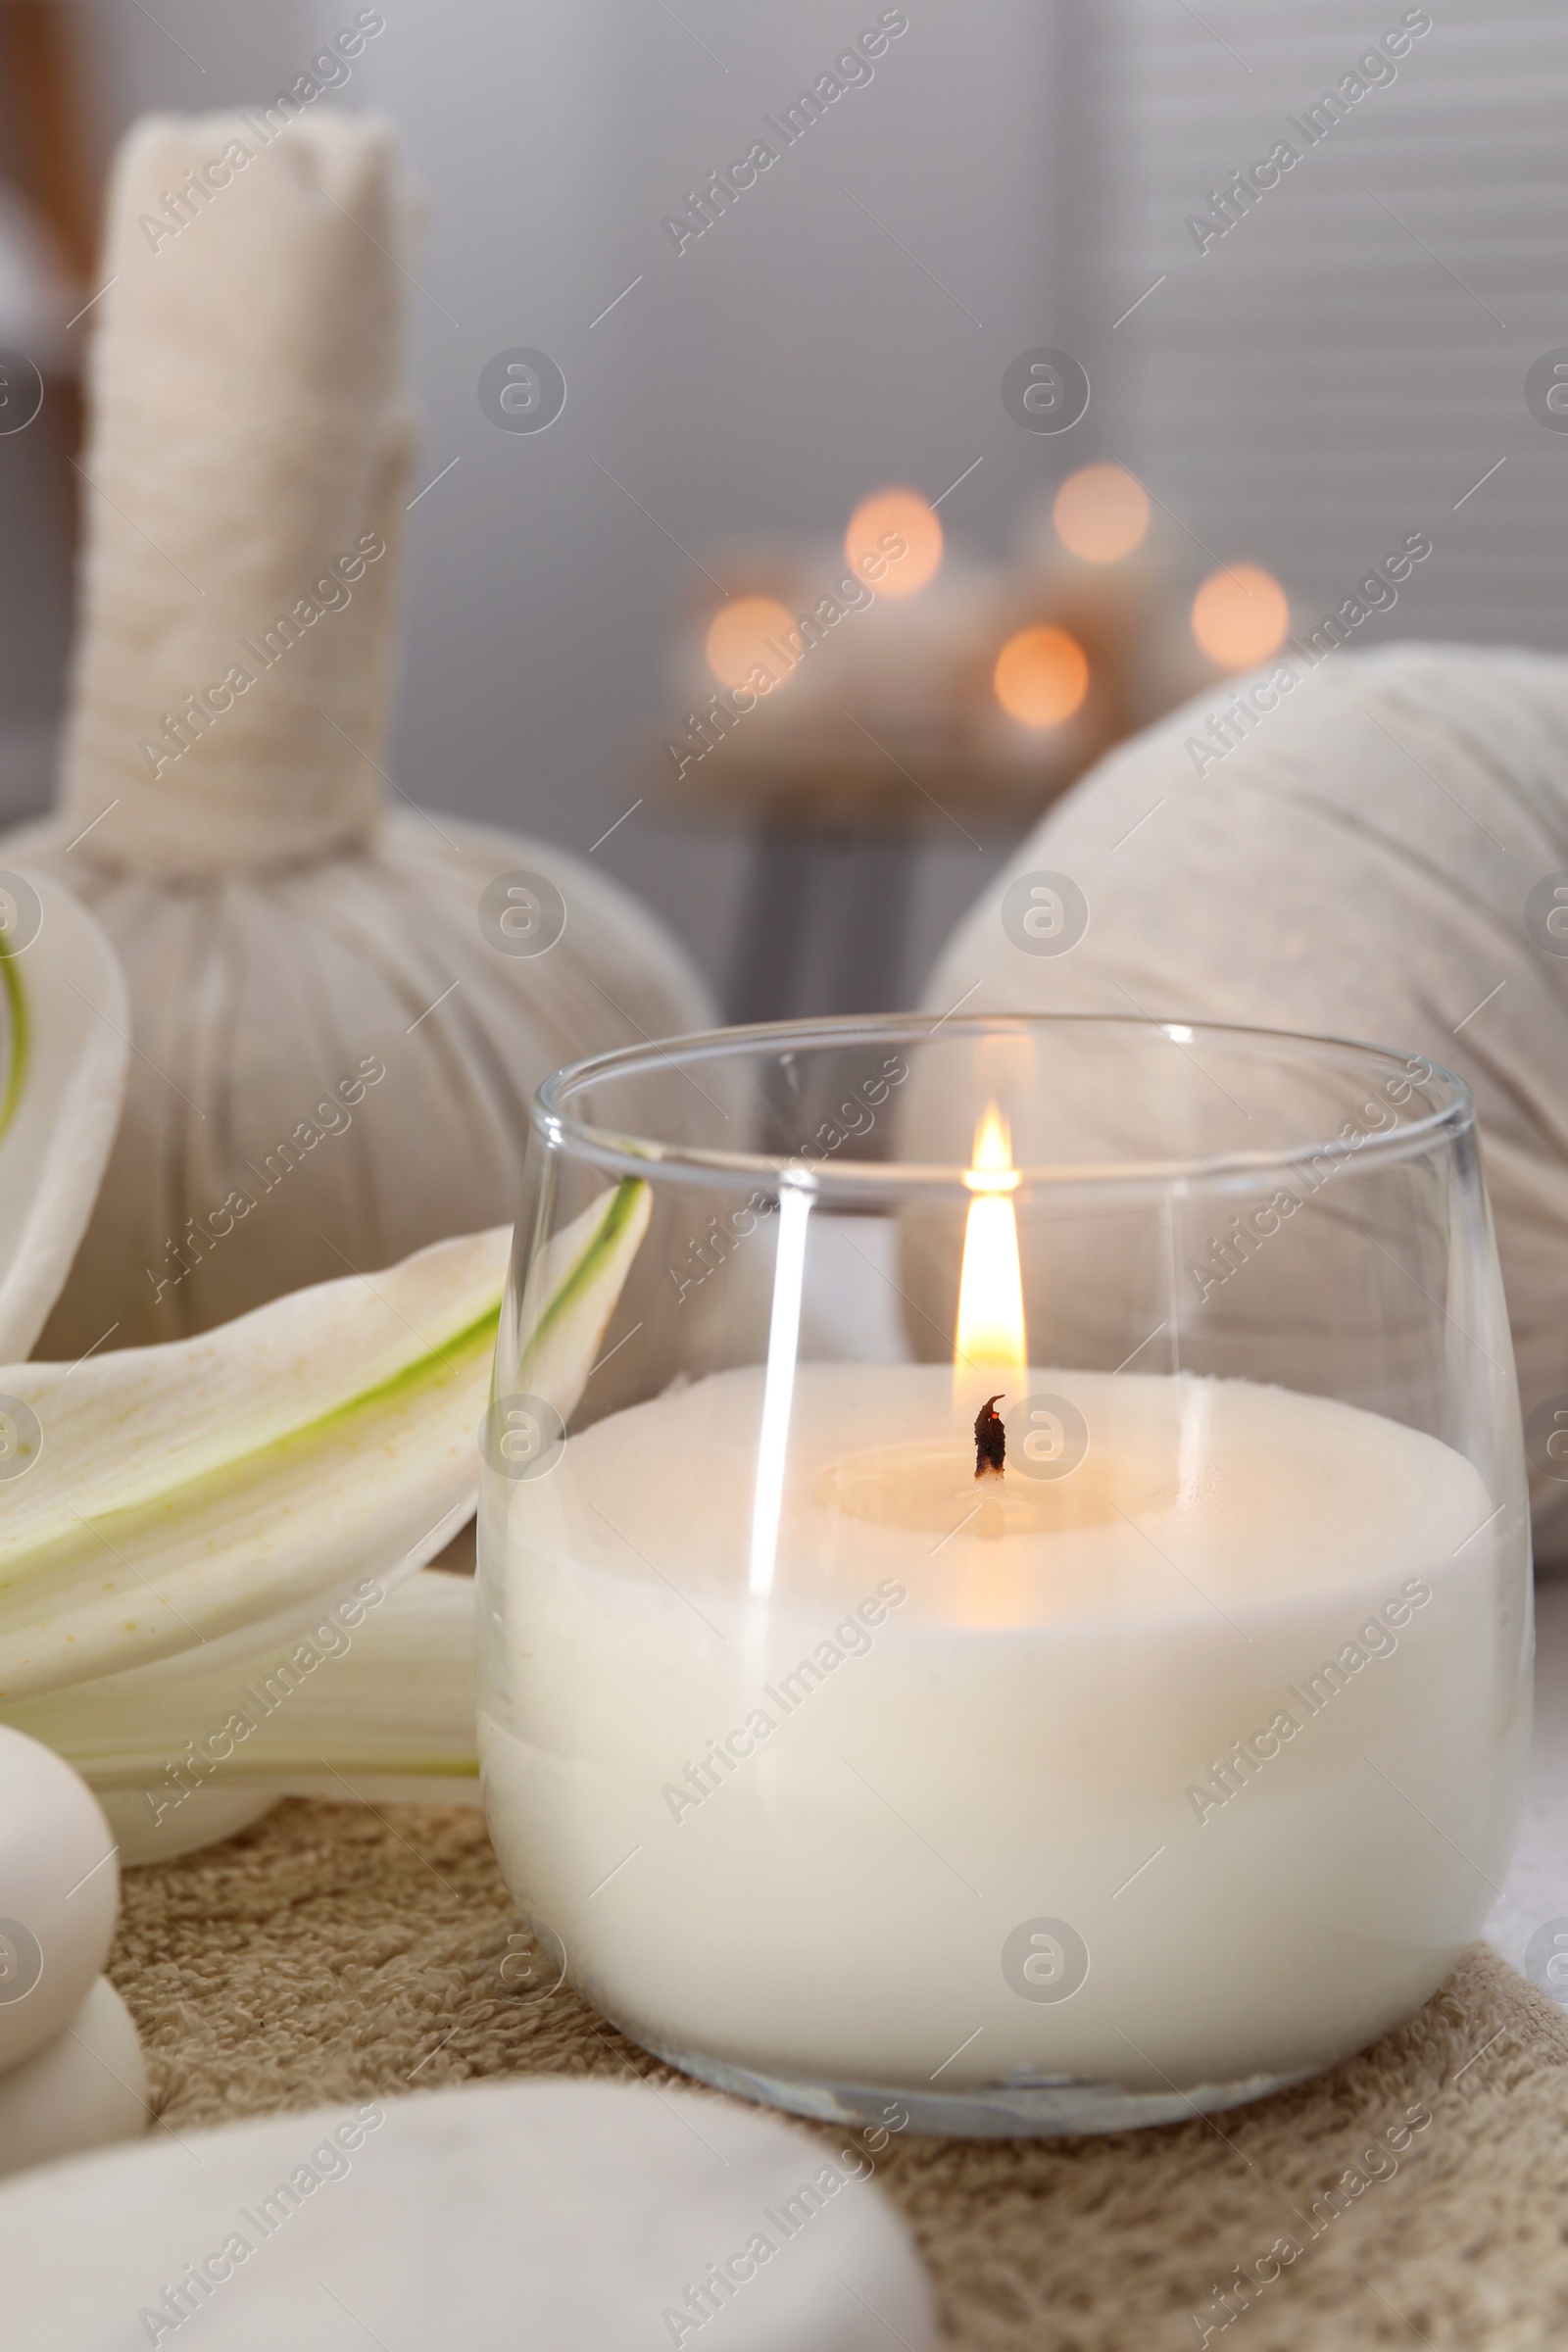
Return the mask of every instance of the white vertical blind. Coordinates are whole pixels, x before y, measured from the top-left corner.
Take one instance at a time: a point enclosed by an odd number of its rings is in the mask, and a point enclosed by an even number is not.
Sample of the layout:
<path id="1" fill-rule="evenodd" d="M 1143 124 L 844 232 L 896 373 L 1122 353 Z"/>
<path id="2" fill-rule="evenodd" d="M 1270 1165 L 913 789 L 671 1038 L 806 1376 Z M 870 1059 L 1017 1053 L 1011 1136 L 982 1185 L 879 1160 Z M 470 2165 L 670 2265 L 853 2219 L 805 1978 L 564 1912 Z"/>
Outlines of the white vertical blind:
<path id="1" fill-rule="evenodd" d="M 1077 274 L 1076 320 L 1099 376 L 1100 431 L 1215 556 L 1263 562 L 1289 587 L 1298 623 L 1350 592 L 1369 566 L 1410 531 L 1428 531 L 1436 551 L 1366 638 L 1413 634 L 1568 645 L 1568 434 L 1546 430 L 1527 409 L 1523 380 L 1532 360 L 1568 340 L 1568 16 L 1560 0 L 1434 0 L 1430 13 L 1355 0 L 1315 0 L 1311 10 L 1215 0 L 1107 0 L 1082 21 L 1062 233 Z M 1201 251 L 1188 219 L 1217 220 L 1210 193 L 1285 140 L 1299 159 Z M 1303 111 L 1343 89 L 1344 117 L 1309 144 Z M 1392 65 L 1357 66 L 1385 37 L 1431 17 Z M 1345 78 L 1393 74 L 1355 96 Z"/>

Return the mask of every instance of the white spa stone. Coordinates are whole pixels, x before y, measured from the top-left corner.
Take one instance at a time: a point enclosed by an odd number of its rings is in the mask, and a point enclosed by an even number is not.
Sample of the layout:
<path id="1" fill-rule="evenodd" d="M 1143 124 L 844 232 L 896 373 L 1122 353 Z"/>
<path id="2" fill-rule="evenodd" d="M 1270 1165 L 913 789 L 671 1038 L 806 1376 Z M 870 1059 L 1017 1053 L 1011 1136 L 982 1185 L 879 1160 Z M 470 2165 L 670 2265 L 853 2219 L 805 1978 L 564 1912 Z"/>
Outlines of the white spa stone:
<path id="1" fill-rule="evenodd" d="M 56 1752 L 9 1726 L 0 1724 L 0 2075 L 54 2039 L 80 2007 L 107 1959 L 118 1911 L 119 1874 L 116 1842 L 94 1794 Z"/>
<path id="2" fill-rule="evenodd" d="M 0 2257 L 7 2352 L 116 2352 L 189 2339 L 217 2352 L 339 2352 L 348 2344 L 458 2347 L 476 2352 L 667 2352 L 671 2343 L 713 2344 L 728 2352 L 879 2352 L 891 2342 L 928 2352 L 936 2340 L 931 2292 L 905 2224 L 870 2177 L 875 2165 L 859 2140 L 825 2139 L 722 2099 L 633 2084 L 548 2080 L 450 2090 L 191 2132 L 44 2170 L 0 2189 Z M 731 2293 L 714 2288 L 707 2321 L 689 2296 L 714 2266 L 730 2265 Z M 761 2235 L 774 2251 L 748 2276 L 747 2246 Z"/>
<path id="3" fill-rule="evenodd" d="M 98 1979 L 61 2035 L 0 2079 L 0 2174 L 9 2174 L 140 2135 L 151 2120 L 146 2069 L 136 2028 L 122 2000 L 106 1978 Z"/>
<path id="4" fill-rule="evenodd" d="M 105 1790 L 101 1800 L 107 1820 L 119 1843 L 122 1868 L 165 1862 L 235 1835 L 254 1824 L 278 1802 L 275 1790 L 248 1786 L 228 1789 L 220 1786 L 192 1788 L 157 1821 L 148 1794 L 156 1799 L 160 1791 Z"/>

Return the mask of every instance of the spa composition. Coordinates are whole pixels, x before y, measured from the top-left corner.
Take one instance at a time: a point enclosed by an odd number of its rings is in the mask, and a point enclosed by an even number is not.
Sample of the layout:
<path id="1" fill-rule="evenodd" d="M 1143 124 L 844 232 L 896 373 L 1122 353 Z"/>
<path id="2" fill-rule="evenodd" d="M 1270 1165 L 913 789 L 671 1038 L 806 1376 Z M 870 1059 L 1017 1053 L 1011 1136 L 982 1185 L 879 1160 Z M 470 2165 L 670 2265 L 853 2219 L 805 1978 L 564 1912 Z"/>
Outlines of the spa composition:
<path id="1" fill-rule="evenodd" d="M 1335 1042 L 1136 1020 L 841 1022 L 714 1036 L 583 1065 L 544 1089 L 484 1450 L 479 1745 L 491 1827 L 510 1882 L 559 1967 L 645 2046 L 707 2081 L 810 2114 L 977 2134 L 1103 2130 L 1225 2107 L 1335 2062 L 1424 2003 L 1484 1919 L 1507 1864 L 1528 1729 L 1528 1540 L 1516 1397 L 1468 1094 L 1432 1064 Z M 622 1410 L 550 1388 L 565 1331 L 585 1365 L 615 1353 Z"/>

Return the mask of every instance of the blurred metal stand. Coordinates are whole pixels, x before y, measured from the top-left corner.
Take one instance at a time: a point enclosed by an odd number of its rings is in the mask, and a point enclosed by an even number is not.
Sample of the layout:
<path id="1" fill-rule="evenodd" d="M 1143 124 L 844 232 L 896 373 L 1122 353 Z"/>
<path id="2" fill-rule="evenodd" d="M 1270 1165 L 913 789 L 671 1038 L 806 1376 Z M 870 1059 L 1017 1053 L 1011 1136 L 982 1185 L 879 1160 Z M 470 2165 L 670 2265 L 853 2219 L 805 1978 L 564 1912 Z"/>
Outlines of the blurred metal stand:
<path id="1" fill-rule="evenodd" d="M 906 964 L 920 836 L 912 830 L 860 834 L 764 819 L 757 830 L 727 993 L 728 1016 L 738 1023 L 839 1010 L 890 1010 L 900 1008 L 907 982 Z"/>

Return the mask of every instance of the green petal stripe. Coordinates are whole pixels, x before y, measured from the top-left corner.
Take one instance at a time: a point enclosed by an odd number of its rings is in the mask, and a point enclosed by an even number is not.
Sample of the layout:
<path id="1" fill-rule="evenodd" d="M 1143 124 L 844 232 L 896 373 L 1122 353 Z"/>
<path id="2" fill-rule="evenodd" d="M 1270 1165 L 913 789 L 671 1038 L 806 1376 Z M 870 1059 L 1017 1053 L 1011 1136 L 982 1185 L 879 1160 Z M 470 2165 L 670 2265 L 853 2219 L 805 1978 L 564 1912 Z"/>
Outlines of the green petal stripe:
<path id="1" fill-rule="evenodd" d="M 30 1027 L 26 996 L 15 954 L 0 942 L 0 984 L 3 988 L 9 1022 L 9 1057 L 4 1096 L 0 1100 L 0 1141 L 9 1128 L 21 1099 L 25 1079 L 30 1050 Z"/>
<path id="2" fill-rule="evenodd" d="M 249 1483 L 260 1469 L 315 1447 L 328 1432 L 405 1395 L 412 1396 L 440 1377 L 440 1369 L 460 1374 L 494 1349 L 500 1301 L 451 1339 L 370 1388 L 274 1439 L 176 1480 L 166 1489 L 110 1511 L 98 1511 L 82 1522 L 94 1535 L 104 1528 L 131 1530 L 149 1524 L 175 1507 L 176 1496 L 188 1507 L 197 1506 L 210 1494 Z M 28 1544 L 8 1559 L 0 1556 L 0 1594 L 24 1578 L 47 1569 L 57 1557 L 74 1555 L 80 1535 L 62 1530 L 57 1536 Z M 357 1465 L 348 1475 L 363 1475 Z"/>
<path id="3" fill-rule="evenodd" d="M 635 1212 L 641 1195 L 648 1189 L 644 1180 L 627 1179 L 618 1184 L 596 1232 L 542 1313 L 525 1346 L 519 1367 L 519 1376 L 536 1359 L 552 1333 L 593 1284 L 603 1264 Z"/>

